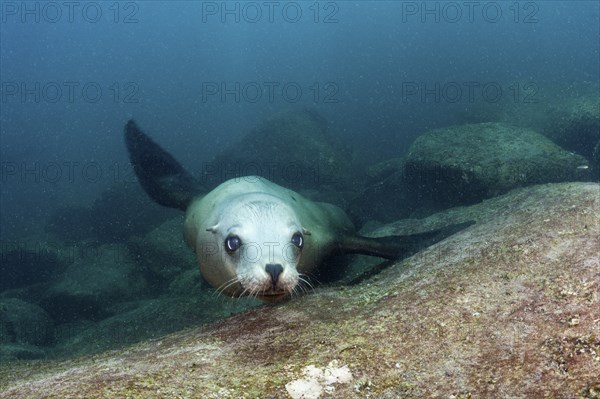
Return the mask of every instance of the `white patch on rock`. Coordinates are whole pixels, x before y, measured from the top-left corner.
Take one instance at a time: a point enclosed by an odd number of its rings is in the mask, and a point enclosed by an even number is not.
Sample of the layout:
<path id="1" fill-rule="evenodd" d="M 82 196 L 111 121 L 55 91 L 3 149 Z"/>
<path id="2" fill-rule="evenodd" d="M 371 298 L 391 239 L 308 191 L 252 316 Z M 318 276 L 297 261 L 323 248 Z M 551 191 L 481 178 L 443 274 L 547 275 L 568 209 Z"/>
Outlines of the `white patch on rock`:
<path id="1" fill-rule="evenodd" d="M 306 366 L 303 370 L 304 378 L 289 382 L 285 387 L 292 399 L 318 399 L 324 391 L 331 394 L 335 389 L 334 384 L 344 384 L 350 382 L 353 378 L 351 372 L 347 366 L 338 367 L 338 362 L 334 359 L 324 368 L 319 368 L 312 365 Z"/>
<path id="2" fill-rule="evenodd" d="M 321 386 L 318 380 L 310 379 L 298 379 L 286 384 L 286 389 L 287 391 L 293 399 L 318 399 L 321 395 L 323 391 Z"/>

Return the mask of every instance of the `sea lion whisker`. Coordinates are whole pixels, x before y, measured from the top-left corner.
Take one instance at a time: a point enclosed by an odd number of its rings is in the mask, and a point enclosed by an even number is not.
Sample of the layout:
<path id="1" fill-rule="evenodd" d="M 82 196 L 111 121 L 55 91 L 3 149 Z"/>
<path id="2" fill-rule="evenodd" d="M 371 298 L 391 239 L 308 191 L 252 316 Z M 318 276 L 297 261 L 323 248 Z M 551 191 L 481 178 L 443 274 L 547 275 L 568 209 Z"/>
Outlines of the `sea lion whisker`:
<path id="1" fill-rule="evenodd" d="M 308 293 L 308 292 L 304 284 L 300 284 L 302 285 L 298 285 L 298 296 L 302 296 Z"/>
<path id="2" fill-rule="evenodd" d="M 310 281 L 310 278 L 307 276 L 309 275 L 299 275 L 299 282 L 303 283 L 304 286 L 304 284 L 307 286 L 312 290 L 314 290 L 314 288 Z"/>
<path id="3" fill-rule="evenodd" d="M 304 295 L 309 293 L 309 291 L 306 285 L 303 284 L 299 286 L 299 290 L 300 290 L 302 295 Z"/>
<path id="4" fill-rule="evenodd" d="M 302 274 L 307 280 L 314 281 L 314 282 L 316 285 L 320 285 L 322 284 L 318 277 L 316 273 L 310 272 L 311 273 L 306 273 Z"/>
<path id="5" fill-rule="evenodd" d="M 309 277 L 305 275 L 300 275 L 299 278 L 299 285 L 303 292 L 303 293 L 308 294 L 312 292 L 314 292 L 314 287 L 312 283 L 310 281 Z"/>
<path id="6" fill-rule="evenodd" d="M 306 289 L 305 289 L 303 280 L 300 276 L 299 278 L 299 282 L 293 287 L 292 292 L 292 296 L 296 296 L 299 297 L 305 294 L 306 293 Z"/>
<path id="7" fill-rule="evenodd" d="M 247 291 L 248 293 L 248 288 L 244 288 L 244 290 L 237 296 L 238 298 L 243 297 L 246 293 Z"/>
<path id="8" fill-rule="evenodd" d="M 222 294 L 222 291 L 228 287 L 232 282 L 232 280 L 234 280 L 237 278 L 235 277 L 231 279 L 226 281 L 215 289 L 213 293 L 213 296 L 217 296 L 220 294 Z"/>
<path id="9" fill-rule="evenodd" d="M 239 282 L 239 278 L 236 276 L 235 276 L 218 287 L 215 292 L 217 295 L 221 294 L 225 295 L 224 292 L 227 289 L 233 285 Z"/>
<path id="10" fill-rule="evenodd" d="M 299 297 L 303 295 L 304 293 L 304 289 L 303 284 L 299 283 L 294 286 L 293 290 L 292 290 L 294 295 Z"/>

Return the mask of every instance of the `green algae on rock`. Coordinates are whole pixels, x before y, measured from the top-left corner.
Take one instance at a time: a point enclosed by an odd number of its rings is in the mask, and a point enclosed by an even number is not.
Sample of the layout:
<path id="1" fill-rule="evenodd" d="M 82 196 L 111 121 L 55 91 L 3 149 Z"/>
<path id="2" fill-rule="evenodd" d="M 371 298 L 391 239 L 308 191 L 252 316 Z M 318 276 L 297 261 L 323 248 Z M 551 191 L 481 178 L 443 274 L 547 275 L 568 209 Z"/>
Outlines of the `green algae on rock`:
<path id="1" fill-rule="evenodd" d="M 480 123 L 433 130 L 417 138 L 411 147 L 404 166 L 405 182 L 424 198 L 433 198 L 435 202 L 453 206 L 473 203 L 485 198 L 489 198 L 519 187 L 535 184 L 579 180 L 587 178 L 579 166 L 589 164 L 585 158 L 562 149 L 542 135 L 530 129 L 497 123 Z"/>
<path id="2" fill-rule="evenodd" d="M 362 193 L 351 201 L 350 210 L 359 220 L 375 219 L 388 222 L 402 218 L 431 214 L 435 211 L 454 206 L 467 205 L 508 192 L 513 189 L 537 184 L 572 181 L 589 181 L 594 179 L 594 171 L 590 162 L 580 155 L 574 154 L 554 144 L 551 140 L 531 129 L 502 123 L 480 123 L 455 126 L 428 131 L 415 140 L 404 157 L 386 161 L 371 167 L 367 184 Z"/>

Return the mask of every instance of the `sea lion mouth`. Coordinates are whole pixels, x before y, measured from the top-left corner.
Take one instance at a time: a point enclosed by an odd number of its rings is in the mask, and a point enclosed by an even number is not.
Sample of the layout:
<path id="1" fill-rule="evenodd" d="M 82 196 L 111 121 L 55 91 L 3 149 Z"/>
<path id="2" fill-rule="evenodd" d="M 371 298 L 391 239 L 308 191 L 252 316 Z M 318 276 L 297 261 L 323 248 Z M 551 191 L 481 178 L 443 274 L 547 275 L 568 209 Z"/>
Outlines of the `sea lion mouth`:
<path id="1" fill-rule="evenodd" d="M 269 302 L 276 302 L 281 300 L 288 296 L 289 293 L 285 291 L 279 290 L 276 291 L 270 290 L 263 292 L 256 296 L 260 299 Z"/>

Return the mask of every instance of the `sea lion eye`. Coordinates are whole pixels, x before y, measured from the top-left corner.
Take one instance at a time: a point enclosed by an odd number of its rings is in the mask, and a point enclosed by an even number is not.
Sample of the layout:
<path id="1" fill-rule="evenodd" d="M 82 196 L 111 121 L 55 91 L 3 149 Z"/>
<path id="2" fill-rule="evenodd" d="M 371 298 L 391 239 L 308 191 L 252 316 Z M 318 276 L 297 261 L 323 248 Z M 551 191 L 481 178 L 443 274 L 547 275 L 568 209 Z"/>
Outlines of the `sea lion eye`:
<path id="1" fill-rule="evenodd" d="M 241 247 L 242 243 L 241 239 L 237 236 L 233 235 L 232 236 L 228 236 L 225 241 L 225 248 L 228 253 L 232 253 L 239 249 Z"/>
<path id="2" fill-rule="evenodd" d="M 303 236 L 299 233 L 294 233 L 291 239 L 291 241 L 296 247 L 301 248 L 303 247 Z"/>

